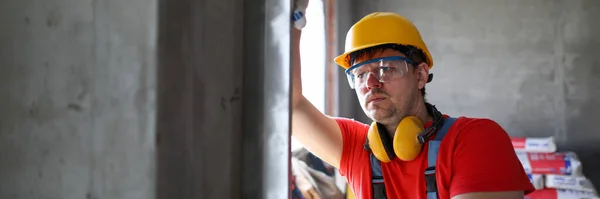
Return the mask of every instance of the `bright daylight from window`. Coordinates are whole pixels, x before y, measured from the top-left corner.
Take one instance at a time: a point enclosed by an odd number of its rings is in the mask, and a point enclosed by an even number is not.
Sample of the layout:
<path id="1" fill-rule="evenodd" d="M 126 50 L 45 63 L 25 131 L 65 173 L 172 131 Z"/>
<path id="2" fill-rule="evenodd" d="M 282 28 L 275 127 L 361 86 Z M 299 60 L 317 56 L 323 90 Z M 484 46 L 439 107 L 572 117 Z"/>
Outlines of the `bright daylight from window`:
<path id="1" fill-rule="evenodd" d="M 324 9 L 322 1 L 310 1 L 306 12 L 307 23 L 305 27 L 302 31 L 301 46 L 302 77 L 303 95 L 318 109 L 323 112 L 325 107 L 325 40 Z M 303 147 L 302 145 L 293 138 L 292 139 L 292 151 Z"/>

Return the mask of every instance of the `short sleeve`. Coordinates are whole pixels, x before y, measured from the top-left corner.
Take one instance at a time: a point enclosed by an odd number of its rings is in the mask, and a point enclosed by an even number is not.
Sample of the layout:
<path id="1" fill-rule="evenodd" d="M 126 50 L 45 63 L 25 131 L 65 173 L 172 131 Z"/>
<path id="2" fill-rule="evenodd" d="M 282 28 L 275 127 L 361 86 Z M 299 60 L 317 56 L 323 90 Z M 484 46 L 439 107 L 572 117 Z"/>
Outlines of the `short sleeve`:
<path id="1" fill-rule="evenodd" d="M 350 166 L 354 164 L 358 160 L 357 156 L 361 154 L 361 151 L 356 150 L 364 150 L 363 146 L 366 139 L 366 133 L 369 127 L 369 126 L 365 124 L 355 120 L 346 118 L 335 118 L 336 122 L 337 122 L 341 132 L 343 141 L 343 148 L 339 171 L 341 176 L 346 176 L 351 169 Z"/>
<path id="2" fill-rule="evenodd" d="M 535 189 L 530 182 L 524 169 L 517 157 L 512 145 L 510 138 L 503 128 L 494 121 L 487 119 L 476 119 L 466 123 L 460 130 L 456 138 L 456 142 L 453 153 L 452 179 L 450 185 L 450 198 L 463 193 L 478 192 L 487 192 L 510 191 L 524 190 L 526 194 L 531 192 Z"/>

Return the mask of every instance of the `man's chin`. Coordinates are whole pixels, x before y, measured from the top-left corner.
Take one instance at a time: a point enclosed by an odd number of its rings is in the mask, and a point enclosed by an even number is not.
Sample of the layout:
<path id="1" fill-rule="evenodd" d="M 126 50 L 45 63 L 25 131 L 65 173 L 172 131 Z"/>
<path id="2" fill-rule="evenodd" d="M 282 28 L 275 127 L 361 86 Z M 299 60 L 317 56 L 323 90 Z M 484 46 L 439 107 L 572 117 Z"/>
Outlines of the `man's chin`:
<path id="1" fill-rule="evenodd" d="M 372 120 L 377 122 L 384 123 L 391 119 L 391 116 L 388 114 L 382 113 L 372 112 L 369 116 Z"/>

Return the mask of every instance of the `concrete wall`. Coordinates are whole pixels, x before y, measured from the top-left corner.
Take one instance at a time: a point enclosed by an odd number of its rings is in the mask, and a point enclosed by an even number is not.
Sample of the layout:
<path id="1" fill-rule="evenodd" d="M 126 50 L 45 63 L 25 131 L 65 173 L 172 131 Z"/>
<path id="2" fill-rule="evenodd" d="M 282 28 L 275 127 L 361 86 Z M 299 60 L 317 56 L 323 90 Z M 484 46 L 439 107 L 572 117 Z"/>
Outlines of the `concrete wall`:
<path id="1" fill-rule="evenodd" d="M 290 27 L 290 5 L 288 0 L 265 0 L 246 5 L 240 0 L 213 1 L 183 0 L 112 0 L 96 1 L 50 0 L 44 1 L 10 0 L 0 2 L 0 20 L 3 28 L 0 32 L 0 186 L 0 198 L 81 199 L 263 198 L 285 198 L 289 194 L 290 116 L 289 112 L 290 90 L 290 31 L 286 27 Z"/>
<path id="2" fill-rule="evenodd" d="M 133 0 L 129 1 L 113 0 L 96 1 L 58 0 L 45 1 L 23 0 L 8 0 L 0 2 L 0 94 L 0 177 L 0 198 L 81 199 L 117 198 L 148 199 L 154 197 L 154 162 L 155 68 L 156 0 Z"/>
<path id="3" fill-rule="evenodd" d="M 372 11 L 390 11 L 397 12 L 411 19 L 420 30 L 433 55 L 435 65 L 432 71 L 435 75 L 433 82 L 427 85 L 427 98 L 445 113 L 455 116 L 489 117 L 497 121 L 513 136 L 554 136 L 559 144 L 559 150 L 574 150 L 583 161 L 584 173 L 600 186 L 600 172 L 592 168 L 600 167 L 600 161 L 593 156 L 600 154 L 600 134 L 597 125 L 600 108 L 600 44 L 600 2 L 592 0 L 554 1 L 525 1 L 511 0 L 489 1 L 454 1 L 432 0 L 420 1 L 390 0 L 368 1 L 355 0 L 351 7 L 341 5 L 340 39 L 345 39 L 345 33 L 351 24 Z M 356 102 L 353 91 L 347 90 L 347 82 L 341 81 L 340 98 L 350 98 L 341 104 L 340 114 L 369 122 Z"/>

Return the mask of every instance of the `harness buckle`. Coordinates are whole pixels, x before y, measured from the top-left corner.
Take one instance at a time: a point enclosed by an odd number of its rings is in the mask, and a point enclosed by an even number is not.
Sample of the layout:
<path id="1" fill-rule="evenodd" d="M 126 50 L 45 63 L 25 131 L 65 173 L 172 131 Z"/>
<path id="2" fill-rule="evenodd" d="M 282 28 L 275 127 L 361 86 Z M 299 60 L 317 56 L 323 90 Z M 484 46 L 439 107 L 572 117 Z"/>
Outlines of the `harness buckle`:
<path id="1" fill-rule="evenodd" d="M 435 165 L 434 167 L 430 167 L 426 169 L 425 173 L 426 187 L 426 191 L 429 192 L 437 192 L 437 185 L 436 180 Z"/>

